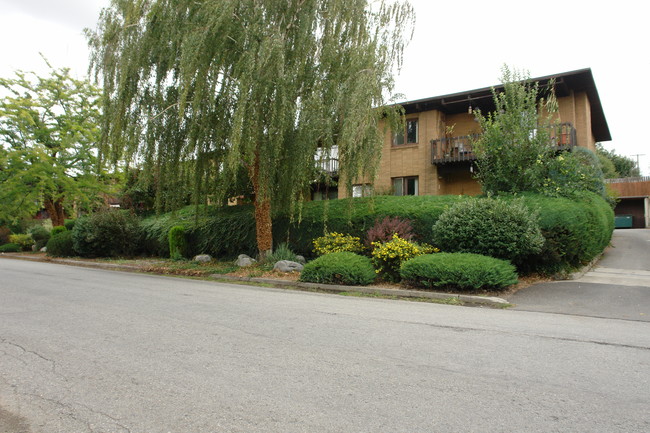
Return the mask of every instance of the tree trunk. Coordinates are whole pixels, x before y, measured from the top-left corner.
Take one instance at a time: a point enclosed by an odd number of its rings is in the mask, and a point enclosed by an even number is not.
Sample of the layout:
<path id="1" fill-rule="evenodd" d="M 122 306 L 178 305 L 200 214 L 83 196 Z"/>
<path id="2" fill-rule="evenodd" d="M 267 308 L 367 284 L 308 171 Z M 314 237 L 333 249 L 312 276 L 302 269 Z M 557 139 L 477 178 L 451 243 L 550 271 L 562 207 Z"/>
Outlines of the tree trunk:
<path id="1" fill-rule="evenodd" d="M 45 208 L 50 216 L 53 227 L 59 226 L 63 226 L 65 222 L 65 215 L 63 207 L 63 199 L 61 198 L 54 200 L 48 197 L 44 200 L 44 204 Z"/>
<path id="2" fill-rule="evenodd" d="M 249 173 L 253 186 L 255 197 L 254 203 L 255 209 L 256 233 L 256 237 L 259 254 L 259 259 L 262 260 L 272 253 L 272 232 L 271 203 L 270 199 L 266 194 L 262 194 L 260 190 L 259 169 L 259 154 L 256 152 L 254 165 L 249 169 Z"/>

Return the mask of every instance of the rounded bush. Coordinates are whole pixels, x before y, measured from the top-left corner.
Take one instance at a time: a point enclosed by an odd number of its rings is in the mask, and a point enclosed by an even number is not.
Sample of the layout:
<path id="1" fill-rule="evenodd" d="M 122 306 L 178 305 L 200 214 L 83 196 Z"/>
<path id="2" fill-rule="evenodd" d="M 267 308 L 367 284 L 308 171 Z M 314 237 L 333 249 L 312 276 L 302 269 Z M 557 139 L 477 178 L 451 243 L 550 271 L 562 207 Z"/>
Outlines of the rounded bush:
<path id="1" fill-rule="evenodd" d="M 517 283 L 517 274 L 514 266 L 507 261 L 477 254 L 467 253 L 440 253 L 419 256 L 405 262 L 399 270 L 403 281 L 413 285 L 429 288 L 449 288 L 469 290 L 490 289 L 499 289 Z"/>
<path id="2" fill-rule="evenodd" d="M 74 227 L 76 222 L 76 219 L 65 219 L 64 222 L 64 226 L 67 230 L 71 231 Z"/>
<path id="3" fill-rule="evenodd" d="M 20 252 L 21 250 L 21 246 L 15 243 L 7 243 L 5 244 L 0 246 L 0 252 Z"/>
<path id="4" fill-rule="evenodd" d="M 65 229 L 64 231 L 54 235 L 50 238 L 46 245 L 47 251 L 47 255 L 55 257 L 67 257 L 74 256 L 75 252 L 73 246 L 72 232 Z"/>
<path id="5" fill-rule="evenodd" d="M 324 255 L 310 262 L 305 265 L 300 277 L 300 281 L 308 282 L 353 285 L 368 285 L 374 281 L 376 274 L 369 258 L 349 252 L 339 252 Z"/>
<path id="6" fill-rule="evenodd" d="M 17 244 L 19 245 L 22 251 L 31 251 L 32 246 L 35 244 L 34 240 L 31 234 L 27 233 L 28 234 L 13 234 L 9 236 L 10 243 Z"/>
<path id="7" fill-rule="evenodd" d="M 64 226 L 56 226 L 54 227 L 53 227 L 50 233 L 51 237 L 52 236 L 69 230 Z"/>
<path id="8" fill-rule="evenodd" d="M 109 210 L 101 212 L 77 219 L 72 233 L 73 245 L 76 253 L 84 257 L 99 257 L 132 256 L 137 252 L 141 241 L 142 235 L 138 217 L 128 211 Z"/>
<path id="9" fill-rule="evenodd" d="M 433 233 L 434 243 L 442 250 L 448 252 L 462 252 L 480 254 L 502 259 L 509 260 L 515 264 L 520 264 L 526 257 L 539 252 L 544 244 L 544 239 L 538 223 L 538 214 L 525 206 L 522 200 L 506 200 L 487 198 L 473 199 L 458 203 L 444 212 L 433 226 Z"/>
<path id="10" fill-rule="evenodd" d="M 38 251 L 46 245 L 51 235 L 50 231 L 49 231 L 42 226 L 40 224 L 29 229 L 29 233 L 33 236 L 32 237 L 35 242 L 35 250 Z"/>

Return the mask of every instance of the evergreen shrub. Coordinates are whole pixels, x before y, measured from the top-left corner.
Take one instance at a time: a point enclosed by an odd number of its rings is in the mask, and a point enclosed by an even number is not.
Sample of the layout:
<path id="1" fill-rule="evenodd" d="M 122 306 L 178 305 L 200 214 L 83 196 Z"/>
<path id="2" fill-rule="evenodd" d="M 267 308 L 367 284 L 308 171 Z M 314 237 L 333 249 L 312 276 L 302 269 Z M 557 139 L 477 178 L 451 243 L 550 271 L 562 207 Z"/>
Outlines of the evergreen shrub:
<path id="1" fill-rule="evenodd" d="M 173 227 L 169 230 L 168 239 L 169 244 L 170 258 L 177 260 L 184 258 L 187 254 L 187 247 L 186 232 L 184 226 L 178 225 Z"/>
<path id="2" fill-rule="evenodd" d="M 56 226 L 54 227 L 53 227 L 50 233 L 51 237 L 52 236 L 69 230 L 64 226 Z"/>
<path id="3" fill-rule="evenodd" d="M 399 271 L 403 281 L 411 285 L 429 288 L 442 288 L 468 290 L 499 289 L 517 283 L 517 275 L 514 266 L 507 261 L 477 254 L 467 253 L 439 253 L 419 256 L 405 262 Z"/>
<path id="4" fill-rule="evenodd" d="M 21 247 L 19 244 L 13 243 L 5 243 L 7 244 L 0 245 L 0 252 L 17 252 L 21 251 Z"/>
<path id="5" fill-rule="evenodd" d="M 65 219 L 64 222 L 64 227 L 68 230 L 72 231 L 74 227 L 76 222 L 76 219 Z"/>
<path id="6" fill-rule="evenodd" d="M 75 255 L 73 244 L 72 232 L 67 230 L 63 231 L 53 235 L 48 241 L 46 246 L 47 248 L 47 255 L 55 257 L 70 257 Z"/>
<path id="7" fill-rule="evenodd" d="M 376 274 L 369 258 L 349 252 L 338 252 L 324 255 L 310 262 L 305 265 L 300 277 L 300 281 L 318 283 L 322 283 L 352 285 L 368 285 L 374 281 Z"/>
<path id="8" fill-rule="evenodd" d="M 73 246 L 76 253 L 83 257 L 101 257 L 132 256 L 139 251 L 142 234 L 138 217 L 129 211 L 119 210 L 108 210 L 77 219 L 72 232 Z"/>
<path id="9" fill-rule="evenodd" d="M 443 213 L 433 226 L 433 233 L 434 243 L 446 252 L 462 252 L 480 254 L 502 259 L 509 260 L 515 264 L 520 264 L 526 258 L 541 251 L 544 241 L 538 222 L 538 213 L 527 208 L 522 200 L 505 200 L 489 198 L 473 198 L 466 201 L 458 203 Z"/>
<path id="10" fill-rule="evenodd" d="M 13 234 L 9 236 L 10 243 L 19 245 L 22 251 L 30 251 L 32 246 L 35 242 L 31 234 L 27 233 L 28 234 Z"/>

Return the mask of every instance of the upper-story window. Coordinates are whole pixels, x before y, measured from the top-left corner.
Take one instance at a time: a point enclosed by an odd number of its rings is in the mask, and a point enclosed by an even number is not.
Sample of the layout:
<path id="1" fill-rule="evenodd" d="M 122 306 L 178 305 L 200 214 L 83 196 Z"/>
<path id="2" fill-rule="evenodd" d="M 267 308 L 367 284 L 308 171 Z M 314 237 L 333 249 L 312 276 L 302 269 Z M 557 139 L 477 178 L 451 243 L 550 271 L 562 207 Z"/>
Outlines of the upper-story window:
<path id="1" fill-rule="evenodd" d="M 393 145 L 417 144 L 419 131 L 418 124 L 418 119 L 406 119 L 404 130 L 400 130 L 395 133 L 393 139 Z"/>

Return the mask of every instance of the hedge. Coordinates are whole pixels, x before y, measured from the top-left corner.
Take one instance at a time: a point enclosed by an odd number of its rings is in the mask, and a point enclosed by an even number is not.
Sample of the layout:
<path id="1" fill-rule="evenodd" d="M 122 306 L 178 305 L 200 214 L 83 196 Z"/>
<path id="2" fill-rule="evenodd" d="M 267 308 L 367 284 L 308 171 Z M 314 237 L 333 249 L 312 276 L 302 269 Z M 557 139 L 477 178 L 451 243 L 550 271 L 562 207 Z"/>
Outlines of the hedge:
<path id="1" fill-rule="evenodd" d="M 308 257 L 314 257 L 312 241 L 327 232 L 338 232 L 363 237 L 368 229 L 374 226 L 376 220 L 389 216 L 409 219 L 413 225 L 414 240 L 434 245 L 432 227 L 442 213 L 456 203 L 467 200 L 468 196 L 408 196 L 404 197 L 380 196 L 372 198 L 359 198 L 303 203 L 301 218 L 277 214 L 274 218 L 273 232 L 275 245 L 286 242 L 292 251 Z M 603 198 L 593 193 L 585 193 L 571 199 L 550 197 L 534 194 L 521 194 L 524 205 L 539 214 L 539 225 L 545 239 L 541 252 L 525 257 L 520 264 L 520 271 L 551 273 L 586 263 L 598 255 L 609 243 L 614 225 L 613 211 Z M 206 253 L 216 257 L 234 257 L 242 253 L 252 255 L 256 254 L 255 223 L 252 205 L 221 208 L 211 207 L 201 209 L 201 213 L 197 217 L 195 207 L 190 206 L 172 213 L 147 218 L 142 223 L 144 233 L 143 250 L 149 254 L 161 256 L 169 256 L 168 232 L 174 225 L 186 226 L 189 248 L 188 255 Z M 505 201 L 514 197 L 501 196 Z"/>
<path id="2" fill-rule="evenodd" d="M 63 231 L 53 235 L 48 241 L 46 246 L 47 248 L 47 255 L 55 257 L 68 257 L 75 256 L 75 253 L 73 245 L 72 232 L 68 230 Z"/>
<path id="3" fill-rule="evenodd" d="M 5 243 L 7 244 L 0 245 L 0 252 L 19 252 L 21 251 L 21 247 L 19 244 L 13 243 Z"/>
<path id="4" fill-rule="evenodd" d="M 400 273 L 402 280 L 412 285 L 430 288 L 445 288 L 466 290 L 499 289 L 517 283 L 517 275 L 514 266 L 507 261 L 477 254 L 467 253 L 439 253 L 419 256 L 407 261 L 401 266 Z"/>

